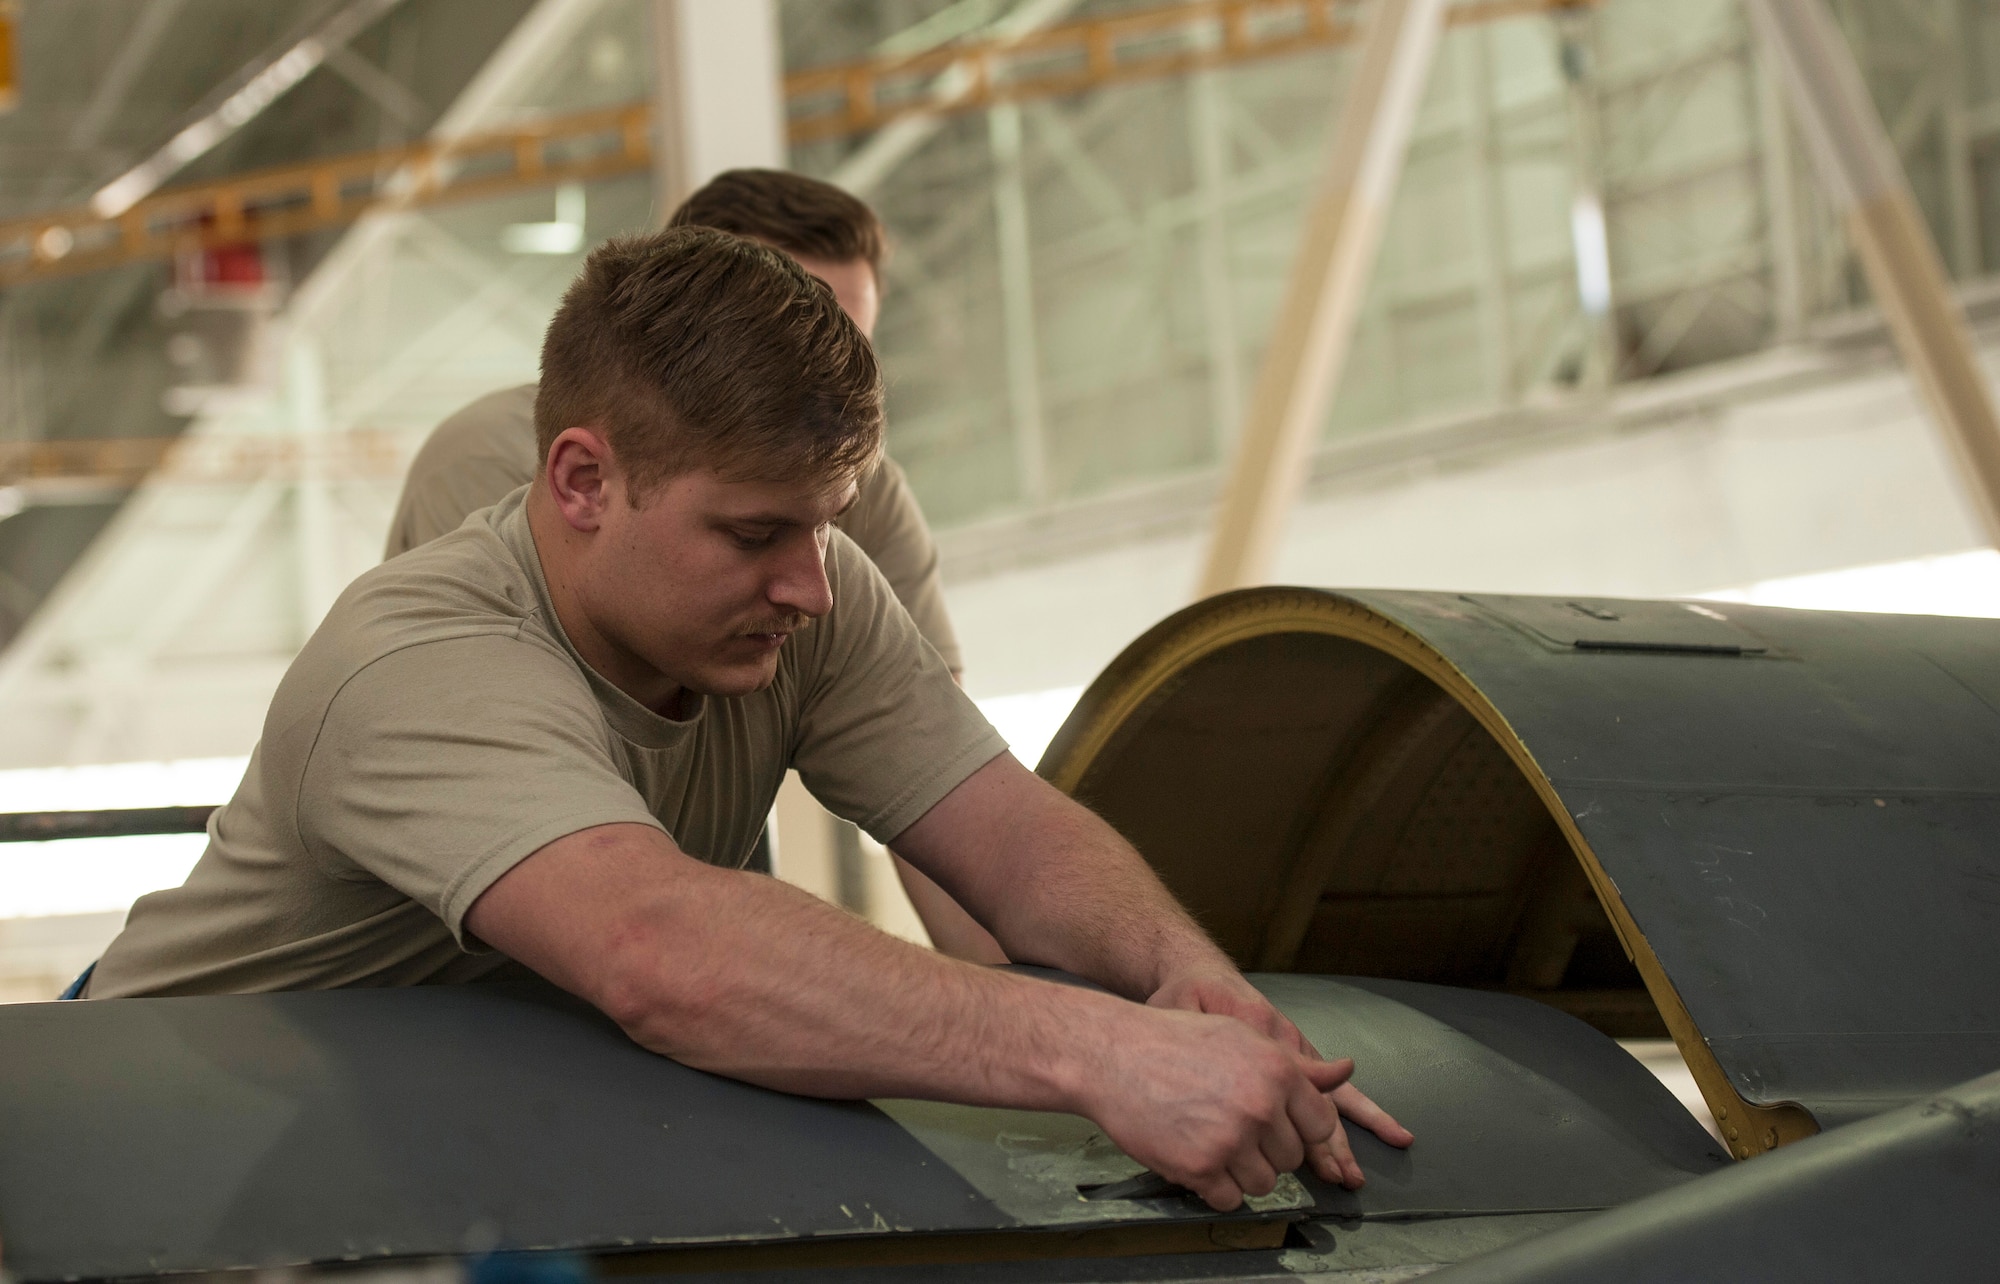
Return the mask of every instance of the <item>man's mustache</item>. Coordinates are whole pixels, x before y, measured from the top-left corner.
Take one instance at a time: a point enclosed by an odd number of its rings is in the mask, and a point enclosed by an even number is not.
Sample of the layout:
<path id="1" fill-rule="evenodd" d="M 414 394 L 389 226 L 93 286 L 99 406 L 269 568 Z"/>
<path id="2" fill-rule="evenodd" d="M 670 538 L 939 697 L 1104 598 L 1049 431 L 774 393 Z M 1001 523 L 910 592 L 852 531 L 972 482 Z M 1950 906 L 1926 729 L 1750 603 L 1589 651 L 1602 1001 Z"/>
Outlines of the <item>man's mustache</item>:
<path id="1" fill-rule="evenodd" d="M 767 634 L 790 634 L 803 629 L 810 621 L 810 617 L 800 613 L 794 613 L 781 617 L 772 617 L 766 620 L 753 622 L 742 630 L 742 635 Z"/>

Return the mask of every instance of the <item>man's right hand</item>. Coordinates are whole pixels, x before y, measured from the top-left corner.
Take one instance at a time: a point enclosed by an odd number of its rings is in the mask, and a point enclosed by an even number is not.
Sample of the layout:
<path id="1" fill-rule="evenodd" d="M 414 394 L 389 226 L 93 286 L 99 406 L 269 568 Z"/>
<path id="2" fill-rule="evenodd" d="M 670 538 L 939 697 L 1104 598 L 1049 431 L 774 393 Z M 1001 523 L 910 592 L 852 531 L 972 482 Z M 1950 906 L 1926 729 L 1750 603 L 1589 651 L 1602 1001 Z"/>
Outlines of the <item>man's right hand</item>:
<path id="1" fill-rule="evenodd" d="M 1215 1209 L 1228 1212 L 1241 1206 L 1244 1196 L 1269 1194 L 1281 1173 L 1296 1170 L 1310 1150 L 1325 1143 L 1338 1125 L 1335 1110 L 1324 1095 L 1346 1082 L 1354 1066 L 1350 1060 L 1325 1062 L 1290 1049 L 1229 1017 L 1138 1008 L 1128 1030 L 1109 1031 L 1109 1065 L 1085 1089 L 1083 1109 L 1128 1155 L 1194 1192 Z"/>

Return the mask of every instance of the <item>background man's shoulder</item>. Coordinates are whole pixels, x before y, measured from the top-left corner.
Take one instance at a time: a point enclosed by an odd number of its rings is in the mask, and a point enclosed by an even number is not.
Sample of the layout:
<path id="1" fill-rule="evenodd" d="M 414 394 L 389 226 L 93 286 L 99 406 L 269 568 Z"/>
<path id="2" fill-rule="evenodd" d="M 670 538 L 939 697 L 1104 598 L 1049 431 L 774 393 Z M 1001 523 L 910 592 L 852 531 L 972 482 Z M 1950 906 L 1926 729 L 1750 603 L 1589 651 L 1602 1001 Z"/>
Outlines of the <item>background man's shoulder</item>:
<path id="1" fill-rule="evenodd" d="M 412 462 L 391 523 L 384 556 L 394 558 L 457 528 L 468 514 L 493 503 L 533 478 L 538 468 L 533 416 L 536 385 L 529 384 L 494 392 L 473 401 L 441 422 L 425 441 Z"/>

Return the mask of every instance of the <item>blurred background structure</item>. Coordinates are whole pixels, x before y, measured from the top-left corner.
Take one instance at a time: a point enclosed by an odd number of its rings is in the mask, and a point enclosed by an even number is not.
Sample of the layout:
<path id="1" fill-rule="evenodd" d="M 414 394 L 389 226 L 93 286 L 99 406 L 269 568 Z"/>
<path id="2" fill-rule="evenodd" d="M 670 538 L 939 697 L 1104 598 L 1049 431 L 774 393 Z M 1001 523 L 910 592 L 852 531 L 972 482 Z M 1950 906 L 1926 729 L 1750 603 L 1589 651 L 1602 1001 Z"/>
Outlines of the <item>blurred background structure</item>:
<path id="1" fill-rule="evenodd" d="M 7 810 L 222 802 L 285 665 L 345 583 L 376 561 L 407 458 L 441 416 L 482 392 L 534 378 L 540 330 L 585 252 L 607 235 L 650 227 L 670 197 L 728 163 L 781 163 L 844 185 L 877 205 L 895 236 L 878 344 L 890 379 L 890 442 L 940 535 L 971 688 L 1031 763 L 1083 681 L 1193 591 L 1217 497 L 1292 270 L 1367 6 L 1318 0 L 21 0 L 1 6 L 0 139 L 0 796 Z M 1656 596 L 1714 594 L 1789 604 L 2000 613 L 2000 565 L 1951 452 L 1907 374 L 1743 0 L 1452 0 L 1420 94 L 1348 357 L 1310 447 L 1272 577 L 1321 584 Z M 1990 368 L 2000 336 L 2000 8 L 1973 0 L 1828 0 Z M 0 997 L 44 997 L 93 955 L 138 890 L 179 881 L 201 840 L 189 837 L 0 846 Z M 821 889 L 900 923 L 880 859 L 821 877 Z"/>

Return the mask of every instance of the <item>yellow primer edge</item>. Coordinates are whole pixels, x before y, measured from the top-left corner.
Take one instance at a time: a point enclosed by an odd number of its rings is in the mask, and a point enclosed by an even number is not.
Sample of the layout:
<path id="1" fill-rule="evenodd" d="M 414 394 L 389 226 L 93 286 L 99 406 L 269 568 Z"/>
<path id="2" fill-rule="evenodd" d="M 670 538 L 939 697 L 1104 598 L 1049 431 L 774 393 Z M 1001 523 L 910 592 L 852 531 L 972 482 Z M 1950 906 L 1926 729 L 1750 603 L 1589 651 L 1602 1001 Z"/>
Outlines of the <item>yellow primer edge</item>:
<path id="1" fill-rule="evenodd" d="M 1413 633 L 1357 601 L 1328 593 L 1302 589 L 1262 588 L 1221 595 L 1198 605 L 1170 632 L 1152 634 L 1140 641 L 1147 649 L 1122 655 L 1084 694 L 1077 707 L 1082 720 L 1058 735 L 1036 770 L 1066 793 L 1074 793 L 1099 755 L 1129 719 L 1157 692 L 1198 660 L 1243 640 L 1279 633 L 1317 633 L 1360 642 L 1397 658 L 1447 691 L 1495 738 L 1523 773 L 1565 835 L 1717 1121 L 1735 1158 L 1743 1159 L 1818 1133 L 1819 1125 L 1805 1108 L 1794 1102 L 1754 1105 L 1737 1094 L 1611 879 L 1526 744 L 1476 685 L 1441 653 Z"/>

